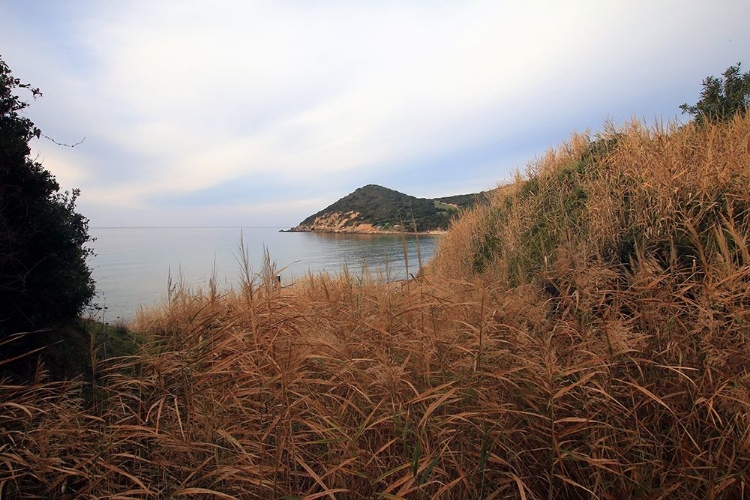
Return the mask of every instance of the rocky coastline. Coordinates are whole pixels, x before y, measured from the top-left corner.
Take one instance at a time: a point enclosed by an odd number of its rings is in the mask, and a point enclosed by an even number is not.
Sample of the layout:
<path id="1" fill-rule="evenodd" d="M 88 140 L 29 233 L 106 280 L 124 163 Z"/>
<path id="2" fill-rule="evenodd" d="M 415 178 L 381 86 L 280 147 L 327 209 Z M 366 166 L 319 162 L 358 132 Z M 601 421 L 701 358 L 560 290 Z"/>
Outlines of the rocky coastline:
<path id="1" fill-rule="evenodd" d="M 414 234 L 414 231 L 399 224 L 391 225 L 387 227 L 382 227 L 368 223 L 350 223 L 360 215 L 356 212 L 352 212 L 344 213 L 336 212 L 315 218 L 312 223 L 305 224 L 301 224 L 286 230 L 281 230 L 281 232 L 310 232 L 327 233 L 350 234 Z M 417 231 L 417 234 L 436 235 L 444 234 L 446 230 Z"/>

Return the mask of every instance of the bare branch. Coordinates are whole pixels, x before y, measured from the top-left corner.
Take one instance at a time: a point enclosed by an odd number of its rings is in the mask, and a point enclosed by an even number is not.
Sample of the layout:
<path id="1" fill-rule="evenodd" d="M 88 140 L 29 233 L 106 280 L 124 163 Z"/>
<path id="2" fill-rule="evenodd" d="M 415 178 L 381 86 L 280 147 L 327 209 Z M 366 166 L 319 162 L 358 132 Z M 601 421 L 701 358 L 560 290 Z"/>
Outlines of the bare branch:
<path id="1" fill-rule="evenodd" d="M 73 148 L 83 143 L 86 139 L 86 137 L 83 138 L 83 139 L 76 143 L 71 145 L 69 144 L 59 142 L 46 135 L 42 133 L 41 136 L 49 140 L 55 144 L 61 146 Z"/>

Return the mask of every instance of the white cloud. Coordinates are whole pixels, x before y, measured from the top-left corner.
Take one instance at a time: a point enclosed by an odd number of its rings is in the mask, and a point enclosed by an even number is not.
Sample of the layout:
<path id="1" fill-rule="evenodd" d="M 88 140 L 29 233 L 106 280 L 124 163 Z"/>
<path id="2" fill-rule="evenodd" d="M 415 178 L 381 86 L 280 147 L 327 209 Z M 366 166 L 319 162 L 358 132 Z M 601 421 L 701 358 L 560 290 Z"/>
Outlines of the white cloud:
<path id="1" fill-rule="evenodd" d="M 46 148 L 35 157 L 43 166 L 53 174 L 63 190 L 70 190 L 84 182 L 86 174 L 84 169 L 68 151 L 58 147 Z"/>
<path id="2" fill-rule="evenodd" d="M 318 196 L 327 180 L 362 171 L 362 185 L 373 170 L 397 180 L 408 165 L 432 164 L 459 152 L 501 144 L 509 150 L 504 158 L 480 159 L 436 173 L 424 183 L 445 193 L 450 183 L 482 189 L 493 162 L 500 168 L 494 180 L 501 180 L 521 154 L 538 147 L 538 153 L 564 138 L 574 128 L 597 127 L 610 113 L 626 113 L 635 104 L 676 86 L 697 93 L 701 77 L 723 71 L 750 42 L 744 22 L 750 15 L 750 6 L 740 1 L 715 2 L 709 9 L 700 2 L 669 1 L 661 2 L 460 2 L 382 2 L 367 4 L 332 1 L 312 4 L 297 2 L 83 2 L 57 8 L 63 17 L 46 42 L 17 28 L 1 42 L 50 70 L 39 114 L 56 132 L 90 137 L 85 145 L 63 153 L 43 147 L 50 168 L 58 170 L 61 181 L 82 187 L 94 221 L 132 210 L 133 224 L 150 222 L 148 199 L 198 191 L 254 176 L 270 176 L 279 183 L 319 185 Z M 644 111 L 674 115 L 683 99 L 660 101 Z M 544 142 L 553 127 L 558 137 L 533 147 L 535 134 Z M 255 214 L 249 207 L 231 205 L 227 210 Z M 66 51 L 57 37 L 67 29 Z M 279 194 L 279 199 L 295 199 L 292 192 Z M 280 209 L 265 205 L 260 213 Z M 212 216 L 227 216 L 218 207 Z"/>

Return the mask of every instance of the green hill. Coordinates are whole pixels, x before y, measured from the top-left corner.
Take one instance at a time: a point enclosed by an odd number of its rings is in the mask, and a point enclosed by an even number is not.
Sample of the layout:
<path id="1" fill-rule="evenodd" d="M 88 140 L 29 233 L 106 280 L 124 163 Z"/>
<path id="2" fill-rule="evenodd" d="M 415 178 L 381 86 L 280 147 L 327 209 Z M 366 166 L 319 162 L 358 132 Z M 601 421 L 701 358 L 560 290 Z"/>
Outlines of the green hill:
<path id="1" fill-rule="evenodd" d="M 447 230 L 450 220 L 460 209 L 472 207 L 479 200 L 485 199 L 484 193 L 459 195 L 435 199 L 419 198 L 380 186 L 371 184 L 358 189 L 322 210 L 308 217 L 291 231 L 377 232 L 382 231 L 399 231 L 404 227 L 412 231 L 415 225 L 418 232 Z"/>

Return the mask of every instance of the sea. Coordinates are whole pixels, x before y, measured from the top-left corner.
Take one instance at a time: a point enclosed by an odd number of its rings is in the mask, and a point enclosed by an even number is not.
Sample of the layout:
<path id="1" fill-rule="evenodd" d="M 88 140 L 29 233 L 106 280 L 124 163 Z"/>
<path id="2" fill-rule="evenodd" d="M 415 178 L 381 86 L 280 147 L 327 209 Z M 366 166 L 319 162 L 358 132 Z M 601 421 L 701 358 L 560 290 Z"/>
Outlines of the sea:
<path id="1" fill-rule="evenodd" d="M 94 240 L 89 245 L 96 253 L 88 259 L 97 290 L 95 304 L 86 314 L 106 323 L 126 323 L 134 319 L 138 310 L 165 303 L 169 283 L 181 282 L 192 290 L 206 289 L 213 275 L 220 290 L 236 289 L 240 282 L 243 248 L 253 274 L 262 273 L 267 254 L 283 286 L 288 286 L 312 273 L 340 274 L 346 266 L 350 275 L 359 276 L 366 272 L 382 281 L 398 281 L 418 272 L 420 258 L 424 266 L 434 255 L 440 236 L 422 235 L 343 234 L 308 232 L 281 232 L 279 227 L 91 227 L 88 232 Z M 407 250 L 404 258 L 404 242 Z"/>

